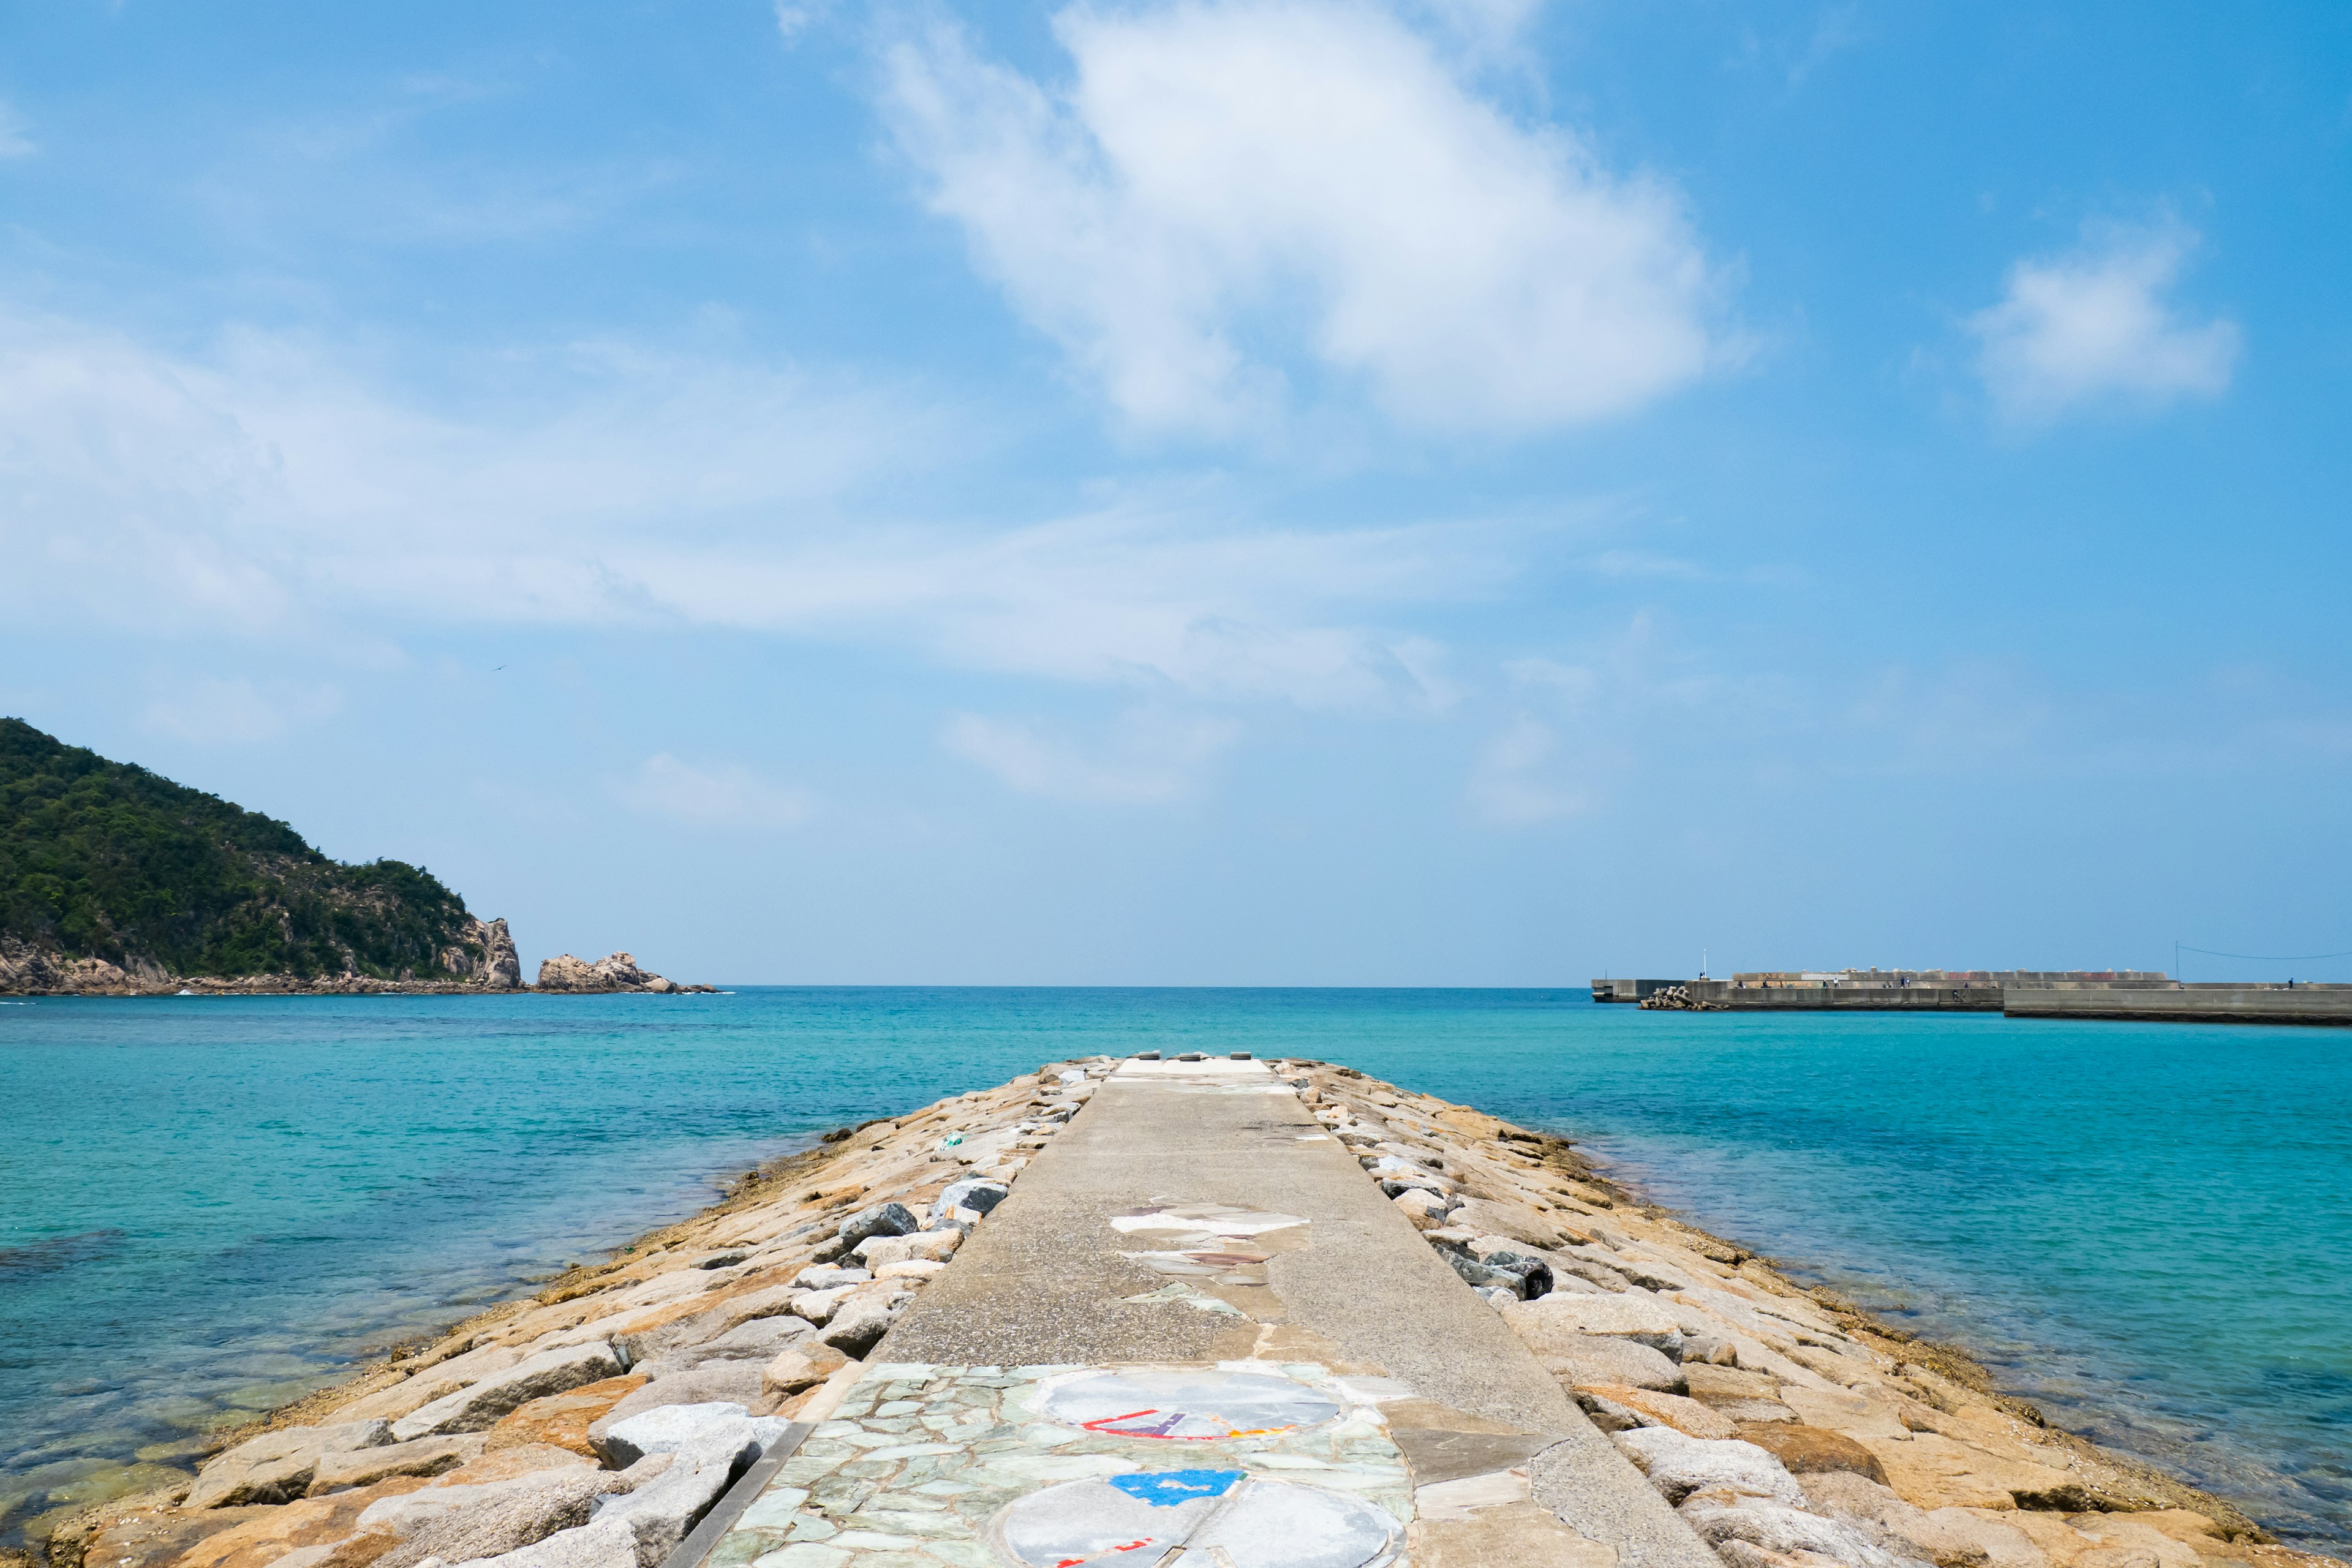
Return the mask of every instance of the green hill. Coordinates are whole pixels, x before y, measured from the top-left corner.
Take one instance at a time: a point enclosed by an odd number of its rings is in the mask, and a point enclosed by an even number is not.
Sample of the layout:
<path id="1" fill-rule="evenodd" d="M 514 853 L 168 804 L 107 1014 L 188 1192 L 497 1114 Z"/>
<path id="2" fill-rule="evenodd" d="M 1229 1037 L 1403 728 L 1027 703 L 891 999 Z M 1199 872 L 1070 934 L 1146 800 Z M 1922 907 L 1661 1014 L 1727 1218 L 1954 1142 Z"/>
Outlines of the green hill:
<path id="1" fill-rule="evenodd" d="M 349 973 L 390 979 L 469 979 L 483 963 L 485 928 L 469 915 L 462 899 L 424 869 L 387 859 L 354 866 L 331 861 L 284 823 L 48 736 L 16 719 L 0 719 L 0 938 L 37 951 L 187 976 L 286 975 L 305 979 Z"/>

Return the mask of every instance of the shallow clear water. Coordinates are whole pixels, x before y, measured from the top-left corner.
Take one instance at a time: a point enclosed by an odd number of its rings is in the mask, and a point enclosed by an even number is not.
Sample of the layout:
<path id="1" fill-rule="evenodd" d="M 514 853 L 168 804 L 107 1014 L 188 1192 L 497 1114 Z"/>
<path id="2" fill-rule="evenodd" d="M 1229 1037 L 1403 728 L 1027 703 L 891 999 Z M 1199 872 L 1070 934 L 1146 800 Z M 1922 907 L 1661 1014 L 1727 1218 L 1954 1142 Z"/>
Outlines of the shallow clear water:
<path id="1" fill-rule="evenodd" d="M 710 1201 L 714 1181 L 841 1123 L 898 1110 L 1071 1055 L 1194 1047 L 1316 1056 L 1576 1137 L 1706 1226 L 1801 1266 L 1923 1332 L 1961 1342 L 2057 1417 L 2232 1496 L 2289 1539 L 2340 1552 L 2352 1544 L 2352 1289 L 2340 1255 L 2352 1232 L 2352 1032 L 2009 1020 L 1983 1016 L 1672 1015 L 1591 1005 L 1580 992 L 766 989 L 713 997 L 65 1000 L 0 1006 L 0 1530 L 85 1494 L 135 1456 L 180 1464 L 208 1421 L 282 1403 L 372 1352 Z"/>

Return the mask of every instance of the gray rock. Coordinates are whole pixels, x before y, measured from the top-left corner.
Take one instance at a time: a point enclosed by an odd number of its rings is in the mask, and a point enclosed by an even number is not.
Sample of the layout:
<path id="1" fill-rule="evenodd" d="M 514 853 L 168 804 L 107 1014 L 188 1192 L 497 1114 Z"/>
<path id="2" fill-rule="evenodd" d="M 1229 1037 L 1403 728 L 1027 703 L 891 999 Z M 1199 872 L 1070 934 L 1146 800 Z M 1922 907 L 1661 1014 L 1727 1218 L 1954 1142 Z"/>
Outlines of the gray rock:
<path id="1" fill-rule="evenodd" d="M 761 1382 L 762 1363 L 746 1360 L 719 1360 L 658 1378 L 627 1394 L 588 1429 L 592 1445 L 599 1441 L 599 1433 L 616 1424 L 665 1406 L 688 1406 L 719 1403 L 740 1405 L 748 1410 L 767 1404 Z"/>
<path id="2" fill-rule="evenodd" d="M 635 1532 L 625 1519 L 608 1521 L 594 1521 L 583 1527 L 560 1531 L 529 1546 L 481 1561 L 477 1568 L 639 1568 Z"/>
<path id="3" fill-rule="evenodd" d="M 792 1282 L 795 1289 L 824 1290 L 848 1285 L 870 1282 L 873 1277 L 869 1271 L 862 1268 L 832 1264 L 821 1264 L 803 1268 Z"/>
<path id="4" fill-rule="evenodd" d="M 731 1417 L 706 1424 L 671 1450 L 674 1460 L 661 1475 L 601 1509 L 595 1522 L 600 1526 L 622 1525 L 633 1534 L 637 1568 L 658 1568 L 732 1484 L 759 1457 L 764 1446 L 780 1435 L 786 1423 Z"/>
<path id="5" fill-rule="evenodd" d="M 1570 1253 L 1556 1252 L 1552 1256 L 1556 1273 L 1577 1278 L 1605 1292 L 1623 1292 L 1632 1288 L 1631 1282 L 1617 1270 Z"/>
<path id="6" fill-rule="evenodd" d="M 867 1268 L 877 1269 L 887 1263 L 913 1260 L 945 1262 L 960 1247 L 964 1233 L 961 1228 L 919 1231 L 895 1237 L 873 1237 L 860 1243 L 855 1252 Z"/>
<path id="7" fill-rule="evenodd" d="M 821 1343 L 811 1343 L 786 1350 L 762 1369 L 761 1388 L 772 1397 L 780 1399 L 822 1384 L 849 1361 L 841 1352 Z"/>
<path id="8" fill-rule="evenodd" d="M 1655 1390 L 1663 1394 L 1683 1394 L 1684 1373 L 1665 1352 L 1614 1335 L 1559 1335 L 1539 1357 L 1546 1371 L 1572 1387 L 1628 1387 Z"/>
<path id="9" fill-rule="evenodd" d="M 1891 1489 L 1859 1474 L 1840 1470 L 1800 1476 L 1798 1481 L 1814 1512 L 1874 1526 L 1901 1546 L 1943 1568 L 2042 1568 L 2042 1555 L 2022 1531 L 1956 1507 L 1927 1510 L 1903 1500 Z"/>
<path id="10" fill-rule="evenodd" d="M 919 1218 L 904 1205 L 894 1201 L 874 1205 L 853 1214 L 840 1222 L 836 1235 L 846 1249 L 871 1237 L 908 1235 L 920 1228 Z"/>
<path id="11" fill-rule="evenodd" d="M 1598 1429 L 1604 1433 L 1612 1434 L 1630 1430 L 1652 1424 L 1638 1412 L 1590 1390 L 1580 1389 L 1575 1392 L 1576 1402 Z"/>
<path id="12" fill-rule="evenodd" d="M 618 1336 L 614 1342 L 631 1368 L 685 1347 L 708 1342 L 745 1324 L 787 1313 L 800 1290 L 786 1283 L 729 1298 L 708 1310 L 635 1333 Z"/>
<path id="13" fill-rule="evenodd" d="M 583 1466 L 574 1468 L 537 1472 L 509 1480 L 470 1486 L 433 1487 L 373 1502 L 358 1518 L 359 1530 L 386 1530 L 401 1538 L 401 1544 L 373 1561 L 381 1568 L 412 1568 L 430 1556 L 458 1563 L 509 1552 L 588 1521 L 597 1498 L 626 1488 L 622 1477 Z"/>
<path id="14" fill-rule="evenodd" d="M 850 1358 L 862 1360 L 877 1344 L 887 1331 L 895 1312 L 890 1302 L 870 1297 L 845 1301 L 817 1336 L 821 1342 L 834 1347 Z"/>
<path id="15" fill-rule="evenodd" d="M 1679 1269 L 1622 1251 L 1592 1247 L 1573 1246 L 1563 1249 L 1582 1259 L 1608 1270 L 1634 1286 L 1652 1291 L 1681 1291 L 1695 1289 L 1699 1283 Z"/>
<path id="16" fill-rule="evenodd" d="M 970 1210 L 984 1215 L 990 1213 L 1009 1195 L 1009 1187 L 1001 1182 L 981 1178 L 968 1178 L 947 1185 L 933 1206 L 935 1213 L 945 1215 L 958 1208 Z"/>
<path id="17" fill-rule="evenodd" d="M 264 1433 L 226 1451 L 205 1464 L 184 1507 L 204 1509 L 283 1502 L 304 1496 L 311 1485 L 320 1457 L 383 1446 L 394 1441 L 389 1423 L 382 1420 L 362 1420 L 321 1426 L 297 1426 Z"/>
<path id="18" fill-rule="evenodd" d="M 1747 1497 L 1723 1504 L 1710 1492 L 1692 1498 L 1679 1511 L 1699 1536 L 1719 1550 L 1729 1542 L 1743 1542 L 1772 1553 L 1813 1552 L 1850 1568 L 1925 1568 L 1916 1557 L 1891 1547 L 1879 1531 L 1853 1521 L 1827 1519 L 1792 1507 Z"/>
<path id="19" fill-rule="evenodd" d="M 807 1321 L 787 1314 L 753 1320 L 738 1325 L 721 1335 L 691 1349 L 706 1359 L 770 1359 L 812 1331 Z"/>
<path id="20" fill-rule="evenodd" d="M 1475 1289 L 1500 1288 L 1507 1291 L 1513 1300 L 1521 1300 L 1544 1294 L 1550 1288 L 1550 1270 L 1535 1262 L 1531 1270 L 1478 1259 L 1459 1252 L 1444 1250 L 1441 1254 L 1459 1276 Z M 1501 1254 L 1502 1258 L 1517 1258 L 1511 1254 Z M 1539 1278 L 1540 1289 L 1535 1286 Z"/>
<path id="21" fill-rule="evenodd" d="M 621 1419 L 599 1421 L 591 1430 L 591 1440 L 610 1465 L 625 1470 L 649 1457 L 699 1452 L 698 1446 L 721 1440 L 731 1443 L 746 1435 L 762 1446 L 781 1436 L 790 1424 L 776 1417 L 753 1417 L 742 1405 L 728 1402 L 664 1405 Z"/>
<path id="22" fill-rule="evenodd" d="M 392 1435 L 403 1442 L 423 1436 L 484 1430 L 528 1401 L 620 1374 L 625 1367 L 610 1344 L 598 1342 L 549 1351 L 425 1405 L 392 1424 Z"/>
<path id="23" fill-rule="evenodd" d="M 487 1440 L 484 1434 L 466 1434 L 425 1438 L 320 1456 L 306 1495 L 317 1497 L 401 1476 L 433 1477 L 453 1469 L 482 1453 Z"/>
<path id="24" fill-rule="evenodd" d="M 1613 1441 L 1670 1503 L 1679 1503 L 1695 1492 L 1720 1489 L 1733 1495 L 1765 1499 L 1792 1508 L 1801 1508 L 1806 1500 L 1797 1483 L 1778 1459 L 1760 1447 L 1734 1439 L 1697 1439 L 1661 1425 L 1613 1434 Z"/>

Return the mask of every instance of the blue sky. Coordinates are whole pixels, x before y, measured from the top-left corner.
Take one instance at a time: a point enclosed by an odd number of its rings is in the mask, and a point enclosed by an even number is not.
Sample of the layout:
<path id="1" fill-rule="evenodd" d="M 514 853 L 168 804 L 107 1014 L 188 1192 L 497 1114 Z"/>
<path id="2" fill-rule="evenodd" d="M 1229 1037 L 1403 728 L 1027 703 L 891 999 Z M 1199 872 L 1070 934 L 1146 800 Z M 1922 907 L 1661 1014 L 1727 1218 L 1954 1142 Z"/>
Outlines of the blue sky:
<path id="1" fill-rule="evenodd" d="M 346 7 L 62 3 L 0 17 L 0 710 L 291 820 L 337 857 L 416 859 L 516 926 L 526 959 L 622 947 L 680 978 L 789 982 L 1574 984 L 1593 973 L 1851 963 L 2171 967 L 2173 942 L 2258 955 L 2351 949 L 2346 592 L 2352 418 L 2352 14 L 2336 6 L 1632 5 L 1503 0 Z M 2190 977 L 2352 974 L 2352 965 L 2190 960 Z"/>

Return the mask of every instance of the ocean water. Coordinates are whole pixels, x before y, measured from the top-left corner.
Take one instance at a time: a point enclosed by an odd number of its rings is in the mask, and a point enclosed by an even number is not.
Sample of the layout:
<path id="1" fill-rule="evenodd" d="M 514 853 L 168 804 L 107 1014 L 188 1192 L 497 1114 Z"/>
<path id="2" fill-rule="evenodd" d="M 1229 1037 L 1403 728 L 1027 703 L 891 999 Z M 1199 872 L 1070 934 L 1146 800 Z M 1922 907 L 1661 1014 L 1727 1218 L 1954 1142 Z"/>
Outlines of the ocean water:
<path id="1" fill-rule="evenodd" d="M 2352 1032 L 1892 1016 L 1721 1016 L 1593 1006 L 1581 992 L 760 989 L 719 996 L 57 1000 L 0 1004 L 0 1542 L 39 1532 L 41 1516 L 190 1459 L 209 1427 L 297 1397 L 367 1356 L 709 1202 L 717 1181 L 839 1124 L 897 1111 L 1073 1055 L 1198 1047 L 1319 1057 L 1576 1138 L 1654 1196 L 1927 1334 L 1960 1343 L 2060 1420 L 2231 1497 L 2288 1540 L 2344 1554 L 2352 1527 Z"/>

